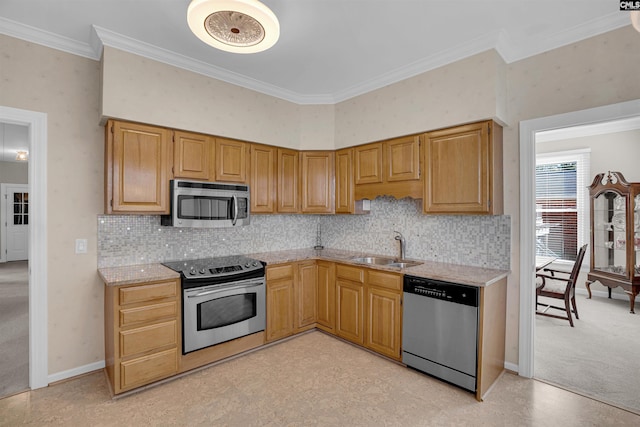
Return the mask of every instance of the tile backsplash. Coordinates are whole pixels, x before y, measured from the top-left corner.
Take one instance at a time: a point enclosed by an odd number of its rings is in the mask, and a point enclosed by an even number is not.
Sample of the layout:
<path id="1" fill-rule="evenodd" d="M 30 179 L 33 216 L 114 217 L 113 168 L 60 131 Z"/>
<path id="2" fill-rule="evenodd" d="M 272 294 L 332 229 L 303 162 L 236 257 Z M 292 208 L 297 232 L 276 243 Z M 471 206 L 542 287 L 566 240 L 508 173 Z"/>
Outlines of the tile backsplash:
<path id="1" fill-rule="evenodd" d="M 472 216 L 422 215 L 421 201 L 408 198 L 399 200 L 389 197 L 380 197 L 371 201 L 371 213 L 366 215 L 253 215 L 249 226 L 237 228 L 202 229 L 165 227 L 160 225 L 160 217 L 155 215 L 98 215 L 98 268 L 207 257 L 313 247 L 316 243 L 317 225 L 321 226 L 322 244 L 329 248 L 369 252 L 374 254 L 399 255 L 399 242 L 394 239 L 394 230 L 400 231 L 406 238 L 406 257 L 492 268 L 510 269 L 510 236 L 511 222 L 509 216 Z"/>

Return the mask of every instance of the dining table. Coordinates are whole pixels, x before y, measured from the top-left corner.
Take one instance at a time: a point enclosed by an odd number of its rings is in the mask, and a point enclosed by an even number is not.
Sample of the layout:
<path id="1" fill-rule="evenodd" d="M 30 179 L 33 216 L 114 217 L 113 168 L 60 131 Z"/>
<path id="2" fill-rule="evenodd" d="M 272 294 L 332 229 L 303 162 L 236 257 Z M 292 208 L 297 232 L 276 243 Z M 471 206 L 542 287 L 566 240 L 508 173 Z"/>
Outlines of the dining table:
<path id="1" fill-rule="evenodd" d="M 557 257 L 547 256 L 536 256 L 535 262 L 535 266 L 536 272 L 542 269 L 550 264 L 557 259 Z"/>

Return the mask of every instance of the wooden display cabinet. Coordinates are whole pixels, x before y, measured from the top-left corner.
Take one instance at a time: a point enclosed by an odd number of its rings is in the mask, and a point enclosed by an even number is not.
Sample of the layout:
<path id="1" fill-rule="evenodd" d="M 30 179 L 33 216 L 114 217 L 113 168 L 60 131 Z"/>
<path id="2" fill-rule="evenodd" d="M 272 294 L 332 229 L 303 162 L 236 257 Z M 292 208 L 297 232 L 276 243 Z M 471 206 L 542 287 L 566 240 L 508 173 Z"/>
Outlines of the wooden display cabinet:
<path id="1" fill-rule="evenodd" d="M 591 238 L 591 266 L 586 285 L 590 299 L 592 295 L 590 287 L 591 283 L 596 281 L 609 288 L 609 298 L 611 288 L 620 287 L 628 294 L 630 301 L 630 312 L 634 314 L 634 306 L 635 298 L 640 291 L 640 183 L 628 183 L 620 172 L 611 172 L 607 174 L 601 173 L 596 176 L 590 188 Z"/>

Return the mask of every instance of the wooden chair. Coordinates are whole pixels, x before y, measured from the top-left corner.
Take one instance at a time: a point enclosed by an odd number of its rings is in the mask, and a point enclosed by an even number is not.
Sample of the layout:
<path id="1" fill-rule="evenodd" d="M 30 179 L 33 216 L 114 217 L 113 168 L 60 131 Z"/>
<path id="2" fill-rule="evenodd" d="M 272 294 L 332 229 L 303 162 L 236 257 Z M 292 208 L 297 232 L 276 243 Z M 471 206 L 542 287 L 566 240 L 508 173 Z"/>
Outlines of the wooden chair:
<path id="1" fill-rule="evenodd" d="M 586 244 L 580 248 L 571 272 L 545 268 L 542 273 L 536 274 L 536 310 L 539 305 L 546 307 L 542 310 L 537 310 L 535 314 L 556 318 L 569 320 L 571 327 L 574 327 L 571 311 L 575 314 L 576 319 L 579 319 L 575 298 L 575 286 L 584 256 L 586 252 L 587 245 Z M 538 296 L 564 300 L 564 307 L 555 306 L 538 302 Z M 551 308 L 567 312 L 565 316 L 546 313 Z M 544 274 L 547 272 L 551 274 Z"/>

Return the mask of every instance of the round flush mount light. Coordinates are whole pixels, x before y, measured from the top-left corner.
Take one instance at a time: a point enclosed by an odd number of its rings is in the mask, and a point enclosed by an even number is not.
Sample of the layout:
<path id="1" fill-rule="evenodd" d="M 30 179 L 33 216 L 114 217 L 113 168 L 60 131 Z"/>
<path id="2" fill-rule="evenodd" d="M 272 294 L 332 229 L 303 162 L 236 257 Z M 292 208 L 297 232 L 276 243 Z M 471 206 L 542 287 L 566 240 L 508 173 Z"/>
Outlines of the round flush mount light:
<path id="1" fill-rule="evenodd" d="M 278 40 L 280 31 L 278 19 L 269 8 L 257 0 L 192 0 L 188 8 L 187 15 L 188 24 L 192 32 L 204 42 L 218 49 L 235 53 L 254 53 L 263 51 L 273 46 Z"/>

